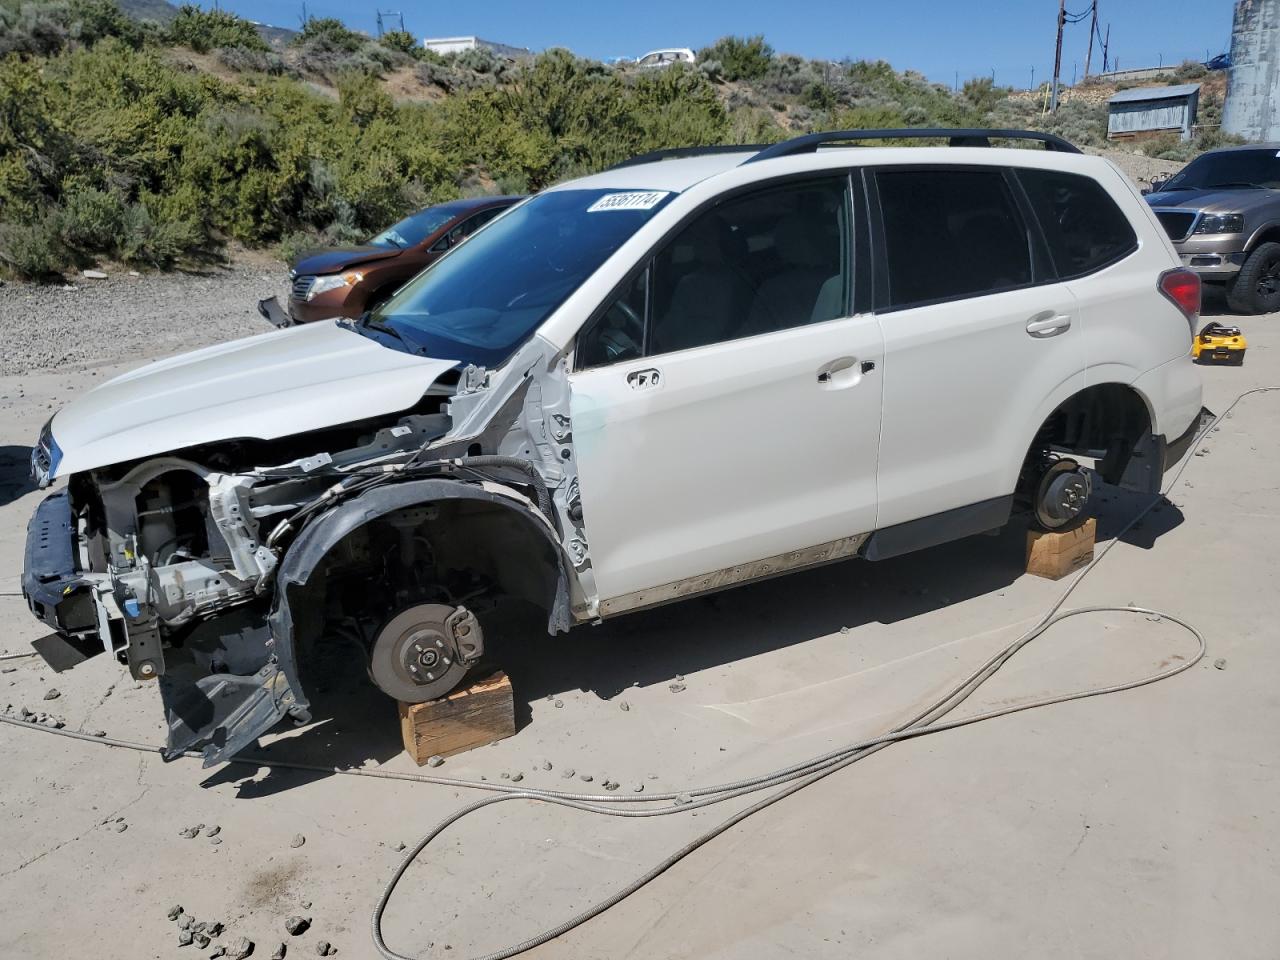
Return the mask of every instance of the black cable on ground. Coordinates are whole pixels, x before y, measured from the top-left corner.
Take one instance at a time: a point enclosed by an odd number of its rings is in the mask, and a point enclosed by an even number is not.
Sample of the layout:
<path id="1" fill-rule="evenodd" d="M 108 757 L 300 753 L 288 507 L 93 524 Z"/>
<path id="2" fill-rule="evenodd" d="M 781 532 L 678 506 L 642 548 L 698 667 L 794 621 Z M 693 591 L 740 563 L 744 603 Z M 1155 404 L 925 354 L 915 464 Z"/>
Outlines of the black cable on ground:
<path id="1" fill-rule="evenodd" d="M 1129 690 L 1166 679 L 1191 668 L 1206 655 L 1206 639 L 1194 626 L 1168 613 L 1134 606 L 1091 606 L 1064 610 L 1060 609 L 1083 580 L 1140 520 L 1165 498 L 1163 494 L 1150 500 L 1072 581 L 1037 622 L 921 712 L 881 736 L 859 741 L 795 765 L 733 782 L 672 793 L 643 795 L 585 795 L 560 791 L 523 789 L 510 785 L 377 770 L 349 769 L 248 755 L 231 758 L 232 763 L 426 783 L 498 793 L 465 806 L 440 822 L 408 852 L 381 893 L 371 919 L 372 936 L 378 952 L 387 960 L 419 960 L 388 948 L 380 927 L 389 900 L 407 869 L 433 840 L 453 824 L 479 809 L 508 800 L 528 800 L 609 816 L 633 818 L 670 815 L 692 811 L 774 787 L 780 788 L 701 834 L 613 894 L 559 924 L 517 944 L 484 955 L 476 960 L 504 960 L 555 938 L 610 909 L 700 847 L 756 813 L 815 782 L 894 743 L 1055 704 Z M 1198 648 L 1191 658 L 1163 671 L 1133 680 L 1039 699 L 950 720 L 944 720 L 1017 653 L 1059 622 L 1071 617 L 1104 612 L 1156 615 L 1183 628 L 1195 638 Z M 0 722 L 49 734 L 148 753 L 162 753 L 157 746 L 34 725 L 12 717 L 0 716 Z M 1246 396 L 1277 391 L 1280 387 L 1262 387 L 1243 392 L 1195 437 L 1191 450 Z M 1165 489 L 1171 491 L 1190 462 L 1190 451 Z M 184 757 L 202 758 L 198 751 L 186 751 Z"/>

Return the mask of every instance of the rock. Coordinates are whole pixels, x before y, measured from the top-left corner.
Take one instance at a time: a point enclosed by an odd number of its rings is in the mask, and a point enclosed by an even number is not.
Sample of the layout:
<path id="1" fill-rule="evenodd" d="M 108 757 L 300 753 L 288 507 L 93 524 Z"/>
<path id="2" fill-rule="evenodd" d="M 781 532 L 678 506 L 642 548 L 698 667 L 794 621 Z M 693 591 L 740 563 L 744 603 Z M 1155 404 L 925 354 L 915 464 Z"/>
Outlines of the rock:
<path id="1" fill-rule="evenodd" d="M 624 700 L 619 703 L 619 709 L 624 712 L 628 712 L 630 709 L 630 704 Z"/>
<path id="2" fill-rule="evenodd" d="M 107 734 L 105 730 L 97 729 L 88 732 L 90 736 L 97 738 L 105 738 Z"/>
<path id="3" fill-rule="evenodd" d="M 126 831 L 128 827 L 127 823 L 117 823 L 114 828 L 116 833 L 121 833 Z"/>
<path id="4" fill-rule="evenodd" d="M 567 779 L 571 779 L 575 776 L 576 772 L 573 768 L 566 768 L 562 773 L 562 778 Z"/>
<path id="5" fill-rule="evenodd" d="M 316 953 L 322 957 L 331 955 L 331 951 L 336 953 L 328 941 L 321 940 L 316 945 Z"/>
<path id="6" fill-rule="evenodd" d="M 512 782 L 519 782 L 523 780 L 523 774 L 519 772 L 515 772 L 511 777 Z"/>
<path id="7" fill-rule="evenodd" d="M 502 771 L 500 775 L 501 779 L 510 779 L 511 774 L 507 771 Z"/>
<path id="8" fill-rule="evenodd" d="M 191 839 L 196 837 L 200 831 L 195 827 L 188 827 L 180 831 L 179 836 L 184 838 Z"/>
<path id="9" fill-rule="evenodd" d="M 444 758 L 439 755 L 434 755 L 428 758 L 427 763 L 428 766 L 433 768 L 441 766 L 444 762 Z"/>
<path id="10" fill-rule="evenodd" d="M 1213 665 L 1216 669 L 1221 670 L 1225 669 L 1227 662 L 1225 658 L 1217 658 L 1213 663 Z"/>
<path id="11" fill-rule="evenodd" d="M 633 788 L 633 792 L 640 793 L 644 791 L 644 783 L 636 783 Z"/>
<path id="12" fill-rule="evenodd" d="M 140 272 L 134 270 L 130 270 L 127 274 L 131 277 L 139 277 L 141 276 Z"/>
<path id="13" fill-rule="evenodd" d="M 50 716 L 48 716 L 42 721 L 43 725 L 52 729 L 61 729 L 65 726 L 65 722 L 60 719 Z"/>
<path id="14" fill-rule="evenodd" d="M 558 709 L 563 708 L 563 700 L 557 699 L 553 702 L 553 706 Z"/>
<path id="15" fill-rule="evenodd" d="M 397 852 L 401 852 L 406 849 L 406 845 L 402 842 L 397 842 L 393 848 Z"/>
<path id="16" fill-rule="evenodd" d="M 178 946 L 184 946 L 191 945 L 195 939 L 193 933 L 189 930 L 184 929 L 179 932 L 178 937 Z"/>
<path id="17" fill-rule="evenodd" d="M 581 774 L 580 779 L 584 782 L 590 783 L 593 782 L 593 776 L 589 774 Z"/>
<path id="18" fill-rule="evenodd" d="M 225 956 L 227 952 L 227 949 L 225 945 L 220 945 L 215 947 L 213 951 L 208 955 L 211 960 L 216 960 Z"/>
<path id="19" fill-rule="evenodd" d="M 610 792 L 615 791 L 619 788 L 619 784 L 611 780 L 606 780 L 603 785 L 605 790 Z"/>
<path id="20" fill-rule="evenodd" d="M 175 904 L 167 911 L 167 916 L 170 921 L 175 921 L 184 911 L 183 907 L 179 904 Z"/>
<path id="21" fill-rule="evenodd" d="M 297 936 L 306 931 L 310 925 L 310 918 L 295 915 L 287 918 L 284 925 L 287 932 L 293 936 Z"/>
<path id="22" fill-rule="evenodd" d="M 211 937 L 217 937 L 223 933 L 225 929 L 224 925 L 221 921 L 215 920 L 208 923 L 204 931 Z"/>
<path id="23" fill-rule="evenodd" d="M 222 844 L 223 841 L 221 837 L 215 836 L 210 839 L 210 845 L 216 846 Z"/>
<path id="24" fill-rule="evenodd" d="M 82 271 L 82 276 L 86 279 L 91 279 L 98 280 L 107 279 L 107 274 L 99 270 L 87 269 Z"/>
<path id="25" fill-rule="evenodd" d="M 225 955 L 231 960 L 243 960 L 251 954 L 255 944 L 246 937 L 240 937 L 227 946 Z"/>
<path id="26" fill-rule="evenodd" d="M 850 628 L 846 625 L 840 627 L 840 633 L 844 634 L 848 634 L 850 632 Z"/>
<path id="27" fill-rule="evenodd" d="M 541 766 L 544 771 L 550 771 L 554 768 L 550 761 L 543 761 Z"/>
<path id="28" fill-rule="evenodd" d="M 673 693 L 679 693 L 686 690 L 686 685 L 678 682 L 669 683 L 669 690 Z"/>
<path id="29" fill-rule="evenodd" d="M 184 930 L 188 930 L 194 926 L 195 918 L 191 915 L 187 913 L 183 913 L 178 919 L 179 927 Z"/>
<path id="30" fill-rule="evenodd" d="M 216 836 L 219 834 L 221 829 L 219 825 L 215 824 L 206 828 L 205 832 L 205 836 L 211 838 Z"/>
<path id="31" fill-rule="evenodd" d="M 300 834 L 295 834 L 290 843 L 290 848 L 301 848 L 306 842 L 305 836 L 299 833 Z"/>
<path id="32" fill-rule="evenodd" d="M 281 942 L 271 956 L 271 960 L 282 960 L 286 956 L 287 948 L 287 942 Z"/>
<path id="33" fill-rule="evenodd" d="M 682 675 L 676 675 L 673 679 L 677 682 L 683 682 L 686 678 Z"/>
<path id="34" fill-rule="evenodd" d="M 43 695 L 43 700 L 48 701 L 57 699 L 61 696 L 60 692 L 55 688 L 51 688 Z"/>
<path id="35" fill-rule="evenodd" d="M 211 942 L 211 938 L 204 932 L 197 932 L 193 934 L 195 943 L 201 950 L 207 948 Z"/>
<path id="36" fill-rule="evenodd" d="M 312 901 L 304 901 L 300 904 L 303 910 L 310 909 L 312 905 Z"/>

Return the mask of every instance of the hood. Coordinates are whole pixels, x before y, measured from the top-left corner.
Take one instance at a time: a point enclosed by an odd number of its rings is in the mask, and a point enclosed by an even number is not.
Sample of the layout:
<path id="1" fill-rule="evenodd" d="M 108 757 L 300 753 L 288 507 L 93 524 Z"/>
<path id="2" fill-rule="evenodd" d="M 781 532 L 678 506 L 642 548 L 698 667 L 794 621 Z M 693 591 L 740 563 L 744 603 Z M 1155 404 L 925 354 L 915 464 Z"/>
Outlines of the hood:
<path id="1" fill-rule="evenodd" d="M 293 266 L 292 273 L 298 275 L 322 275 L 334 273 L 362 264 L 397 257 L 404 251 L 400 248 L 377 245 L 363 245 L 361 246 L 338 248 L 305 254 Z"/>
<path id="2" fill-rule="evenodd" d="M 1148 194 L 1145 198 L 1152 207 L 1167 208 L 1181 207 L 1190 210 L 1205 210 L 1212 213 L 1246 213 L 1258 207 L 1274 207 L 1280 199 L 1280 193 L 1272 190 L 1239 188 L 1235 189 L 1216 189 L 1178 190 Z"/>
<path id="3" fill-rule="evenodd" d="M 422 358 L 382 345 L 335 322 L 321 322 L 264 333 L 148 364 L 96 387 L 58 411 L 49 425 L 62 456 L 55 477 L 207 443 L 242 438 L 273 439 L 401 411 L 413 406 L 443 373 L 457 366 L 457 361 Z"/>

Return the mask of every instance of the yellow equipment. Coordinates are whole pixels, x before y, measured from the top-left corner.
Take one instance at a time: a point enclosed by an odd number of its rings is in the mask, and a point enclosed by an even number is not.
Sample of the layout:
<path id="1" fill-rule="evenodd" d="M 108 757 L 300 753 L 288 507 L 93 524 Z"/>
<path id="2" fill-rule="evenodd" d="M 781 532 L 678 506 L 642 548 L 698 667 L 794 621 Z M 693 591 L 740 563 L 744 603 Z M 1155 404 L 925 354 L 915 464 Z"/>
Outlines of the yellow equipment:
<path id="1" fill-rule="evenodd" d="M 1195 362 L 1205 364 L 1214 363 L 1243 364 L 1247 346 L 1246 340 L 1239 327 L 1210 322 L 1204 326 L 1194 340 L 1192 348 L 1192 356 Z"/>

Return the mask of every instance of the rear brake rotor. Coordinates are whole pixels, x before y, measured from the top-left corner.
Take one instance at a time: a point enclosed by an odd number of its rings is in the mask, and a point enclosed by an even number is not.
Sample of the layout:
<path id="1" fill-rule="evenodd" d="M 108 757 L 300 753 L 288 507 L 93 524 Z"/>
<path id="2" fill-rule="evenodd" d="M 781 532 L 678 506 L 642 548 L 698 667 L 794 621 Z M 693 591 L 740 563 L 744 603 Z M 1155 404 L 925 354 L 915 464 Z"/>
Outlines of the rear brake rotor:
<path id="1" fill-rule="evenodd" d="M 1038 485 L 1034 507 L 1036 520 L 1045 530 L 1058 530 L 1070 524 L 1082 515 L 1086 509 L 1091 495 L 1091 482 L 1088 474 L 1073 460 L 1063 459 L 1055 462 L 1045 471 Z"/>
<path id="2" fill-rule="evenodd" d="M 444 696 L 459 684 L 469 668 L 483 654 L 483 635 L 475 615 L 464 607 L 425 602 L 408 608 L 395 615 L 378 630 L 370 654 L 370 676 L 379 689 L 401 702 L 418 703 Z"/>

